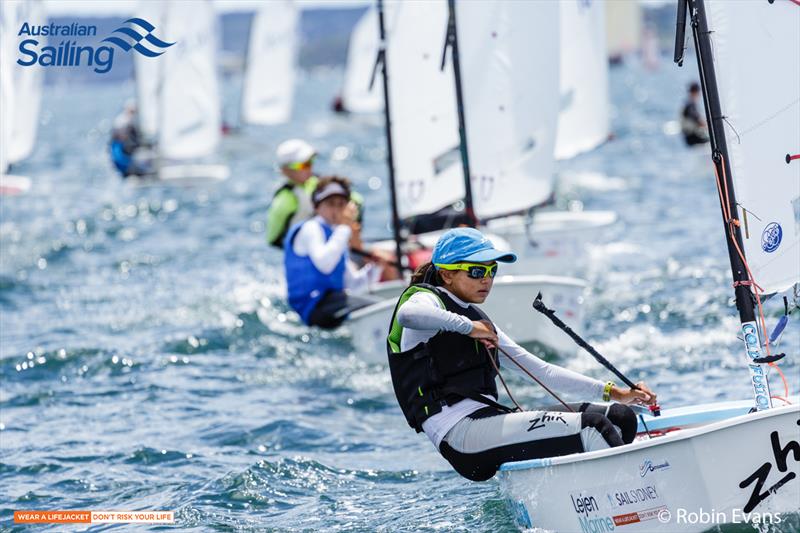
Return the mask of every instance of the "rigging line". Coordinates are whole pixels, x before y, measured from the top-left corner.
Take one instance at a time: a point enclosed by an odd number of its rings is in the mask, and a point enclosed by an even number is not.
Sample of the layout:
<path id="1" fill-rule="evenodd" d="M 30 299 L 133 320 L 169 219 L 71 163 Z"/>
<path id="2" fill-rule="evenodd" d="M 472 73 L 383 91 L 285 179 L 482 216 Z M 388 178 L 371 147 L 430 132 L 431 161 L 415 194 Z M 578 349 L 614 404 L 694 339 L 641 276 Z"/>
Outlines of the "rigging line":
<path id="1" fill-rule="evenodd" d="M 773 113 L 765 117 L 761 120 L 748 127 L 742 131 L 742 135 L 745 135 L 754 130 L 757 129 L 781 115 L 788 110 L 793 107 L 800 103 L 800 97 L 781 108 L 777 110 Z"/>
<path id="2" fill-rule="evenodd" d="M 756 282 L 745 256 L 740 247 L 735 236 L 735 231 L 734 227 L 739 224 L 738 220 L 731 218 L 729 206 L 729 194 L 727 184 L 727 177 L 725 171 L 725 160 L 723 154 L 718 153 L 719 161 L 719 165 L 722 171 L 722 181 L 720 178 L 716 163 L 714 166 L 718 190 L 726 215 L 726 220 L 729 230 L 731 240 L 746 270 L 749 280 L 744 282 L 737 282 L 740 284 L 751 284 L 755 295 L 761 323 L 761 327 L 765 340 L 765 347 L 767 356 L 771 355 L 770 347 L 767 328 L 760 296 L 760 291 L 764 291 Z M 724 186 L 724 201 L 723 198 L 723 192 L 720 186 L 720 180 Z"/>
<path id="3" fill-rule="evenodd" d="M 719 117 L 733 130 L 737 137 L 737 143 L 741 145 L 741 137 L 739 133 L 736 129 L 731 123 L 726 116 L 722 115 L 724 116 Z"/>
<path id="4" fill-rule="evenodd" d="M 788 383 L 784 374 L 781 368 L 774 362 L 771 362 L 767 365 L 777 370 L 782 380 L 784 387 L 784 395 L 789 398 L 789 390 Z"/>
<path id="5" fill-rule="evenodd" d="M 526 374 L 535 381 L 543 388 L 552 396 L 557 400 L 570 412 L 575 412 L 575 410 L 566 403 L 557 395 L 545 385 L 538 379 L 527 369 L 507 352 L 502 348 L 500 346 L 496 346 L 497 350 L 504 354 L 508 359 L 516 365 Z"/>
<path id="6" fill-rule="evenodd" d="M 502 383 L 505 390 L 511 400 L 520 412 L 526 411 L 521 406 L 516 400 L 512 394 L 508 386 L 501 373 L 497 363 L 495 359 L 497 352 L 498 347 L 495 347 L 495 357 L 489 356 L 490 361 Z"/>
<path id="7" fill-rule="evenodd" d="M 757 219 L 758 221 L 762 221 L 763 220 L 759 217 L 752 211 L 744 207 L 741 203 L 737 202 L 735 204 L 745 212 L 751 215 Z"/>

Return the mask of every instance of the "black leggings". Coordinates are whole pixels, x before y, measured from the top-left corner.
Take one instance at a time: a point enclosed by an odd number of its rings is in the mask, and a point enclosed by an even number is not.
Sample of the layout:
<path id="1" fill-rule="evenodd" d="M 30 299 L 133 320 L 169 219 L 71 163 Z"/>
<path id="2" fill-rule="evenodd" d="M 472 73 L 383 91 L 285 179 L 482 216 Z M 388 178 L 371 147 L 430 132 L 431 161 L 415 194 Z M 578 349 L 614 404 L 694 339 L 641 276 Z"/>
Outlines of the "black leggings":
<path id="1" fill-rule="evenodd" d="M 552 407 L 545 411 L 534 411 L 506 413 L 494 407 L 486 407 L 471 414 L 454 426 L 442 441 L 439 448 L 440 452 L 460 475 L 474 481 L 484 481 L 493 477 L 500 465 L 507 462 L 558 456 L 618 446 L 632 442 L 637 430 L 636 416 L 632 409 L 622 404 L 601 405 L 582 403 L 569 405 L 575 412 L 566 412 L 564 406 Z"/>

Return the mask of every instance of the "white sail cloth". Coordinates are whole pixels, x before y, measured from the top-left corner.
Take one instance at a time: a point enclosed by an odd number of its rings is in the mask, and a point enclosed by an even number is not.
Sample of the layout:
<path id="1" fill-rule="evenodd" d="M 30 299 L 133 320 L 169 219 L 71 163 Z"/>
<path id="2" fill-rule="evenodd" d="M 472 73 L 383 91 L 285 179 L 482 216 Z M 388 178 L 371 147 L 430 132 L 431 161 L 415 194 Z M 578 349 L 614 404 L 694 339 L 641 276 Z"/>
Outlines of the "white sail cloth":
<path id="1" fill-rule="evenodd" d="M 559 6 L 556 0 L 531 2 L 461 2 L 456 4 L 456 23 L 458 34 L 472 191 L 476 215 L 483 220 L 527 209 L 548 199 L 553 191 L 555 133 L 558 114 L 559 90 Z"/>
<path id="2" fill-rule="evenodd" d="M 241 111 L 242 121 L 249 124 L 271 125 L 285 123 L 291 117 L 294 93 L 298 45 L 297 30 L 300 15 L 293 0 L 273 0 L 263 4 L 254 16 L 251 26 L 243 87 Z"/>
<path id="3" fill-rule="evenodd" d="M 610 58 L 621 57 L 639 50 L 641 46 L 642 22 L 642 9 L 639 1 L 614 0 L 602 2 L 606 10 L 606 26 L 607 50 Z"/>
<path id="4" fill-rule="evenodd" d="M 565 159 L 595 148 L 608 138 L 610 131 L 610 115 L 608 67 L 606 44 L 605 7 L 599 2 L 588 3 L 582 0 L 560 0 L 560 11 L 560 78 L 561 108 L 558 121 L 555 154 L 557 159 Z"/>
<path id="5" fill-rule="evenodd" d="M 4 111 L 14 109 L 13 76 L 14 54 L 15 47 L 14 42 L 16 19 L 16 11 L 10 3 L 1 3 L 0 8 L 0 112 L 0 150 L 0 174 L 5 173 L 10 163 L 9 158 L 9 149 L 11 145 L 13 113 Z"/>
<path id="6" fill-rule="evenodd" d="M 357 113 L 376 113 L 383 110 L 383 84 L 381 76 L 376 75 L 371 90 L 370 85 L 379 47 L 379 29 L 377 8 L 370 7 L 358 21 L 350 37 L 342 96 L 343 105 L 347 111 Z"/>
<path id="7" fill-rule="evenodd" d="M 2 147 L 0 157 L 0 170 L 5 170 L 7 165 L 16 163 L 28 157 L 33 150 L 38 126 L 41 101 L 43 69 L 35 67 L 26 67 L 16 64 L 16 55 L 18 43 L 16 36 L 20 26 L 24 22 L 34 25 L 44 25 L 47 21 L 42 2 L 38 0 L 10 0 L 2 3 L 2 41 L 0 55 L 0 97 L 2 101 L 2 126 Z"/>
<path id="8" fill-rule="evenodd" d="M 785 290 L 800 281 L 800 158 L 792 160 L 791 156 L 800 154 L 800 6 L 791 1 L 761 2 L 732 2 L 725 0 L 707 0 L 707 17 L 713 45 L 715 66 L 723 116 L 726 116 L 726 137 L 740 220 L 747 222 L 742 227 L 746 258 L 756 282 L 768 293 Z"/>
<path id="9" fill-rule="evenodd" d="M 157 140 L 159 156 L 168 159 L 181 160 L 204 157 L 213 153 L 219 143 L 221 115 L 216 66 L 216 15 L 210 0 L 187 0 L 179 2 L 141 2 L 139 14 L 155 26 L 155 34 L 163 41 L 176 43 L 156 58 L 134 53 L 136 72 L 139 123 L 144 134 Z"/>
<path id="10" fill-rule="evenodd" d="M 393 144 L 398 211 L 401 218 L 433 212 L 464 198 L 463 177 L 458 150 L 459 142 L 453 78 L 451 62 L 447 61 L 443 72 L 440 67 L 448 15 L 446 2 L 412 2 L 392 3 L 392 34 L 387 46 L 387 61 L 390 92 L 391 129 Z"/>

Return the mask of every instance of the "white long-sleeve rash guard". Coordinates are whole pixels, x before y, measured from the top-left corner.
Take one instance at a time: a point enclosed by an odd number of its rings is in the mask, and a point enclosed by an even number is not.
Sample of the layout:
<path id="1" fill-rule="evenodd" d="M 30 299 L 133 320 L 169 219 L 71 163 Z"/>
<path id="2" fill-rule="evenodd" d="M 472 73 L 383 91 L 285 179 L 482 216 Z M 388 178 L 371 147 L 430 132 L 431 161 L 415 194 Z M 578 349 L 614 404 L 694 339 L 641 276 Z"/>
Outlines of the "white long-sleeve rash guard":
<path id="1" fill-rule="evenodd" d="M 316 268 L 324 274 L 331 274 L 343 255 L 348 253 L 348 247 L 352 229 L 346 225 L 336 225 L 331 236 L 326 242 L 322 225 L 324 221 L 320 216 L 316 216 L 301 227 L 293 242 L 293 251 L 300 256 L 308 256 Z M 369 289 L 369 285 L 376 282 L 381 274 L 381 268 L 369 263 L 359 269 L 349 258 L 346 263 L 344 286 L 353 293 L 365 292 Z"/>
<path id="2" fill-rule="evenodd" d="M 439 331 L 450 331 L 467 335 L 472 331 L 473 325 L 470 319 L 442 308 L 436 296 L 427 292 L 414 293 L 397 311 L 397 320 L 403 328 L 400 345 L 401 351 L 409 350 L 421 342 L 425 342 Z M 601 398 L 604 385 L 601 381 L 584 376 L 576 372 L 548 363 L 527 351 L 512 340 L 495 324 L 499 345 L 509 356 L 500 352 L 499 362 L 501 367 L 514 369 L 519 372 L 524 373 L 507 357 L 510 356 L 551 389 L 589 400 Z M 471 399 L 464 399 L 451 406 L 443 406 L 441 412 L 428 418 L 423 424 L 423 430 L 437 448 L 450 429 L 463 418 L 486 406 Z M 470 305 L 441 287 L 457 304 L 465 308 Z"/>

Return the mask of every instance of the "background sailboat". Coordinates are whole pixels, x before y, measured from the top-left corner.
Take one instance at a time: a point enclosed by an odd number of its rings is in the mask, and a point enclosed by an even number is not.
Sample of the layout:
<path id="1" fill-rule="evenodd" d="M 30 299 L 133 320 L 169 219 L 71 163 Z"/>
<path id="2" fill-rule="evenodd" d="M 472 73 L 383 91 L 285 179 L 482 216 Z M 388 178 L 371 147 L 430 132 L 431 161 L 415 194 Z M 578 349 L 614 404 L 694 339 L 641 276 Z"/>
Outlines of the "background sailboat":
<path id="1" fill-rule="evenodd" d="M 273 125 L 287 122 L 291 116 L 294 95 L 297 64 L 299 12 L 293 0 L 274 0 L 261 5 L 252 20 L 246 58 L 241 104 L 241 121 L 246 124 Z"/>
<path id="2" fill-rule="evenodd" d="M 218 147 L 221 133 L 221 112 L 216 67 L 216 15 L 209 0 L 195 0 L 180 2 L 141 2 L 140 15 L 155 26 L 162 40 L 175 44 L 157 58 L 135 53 L 135 68 L 139 126 L 143 137 L 153 143 L 152 162 L 155 177 L 161 181 L 179 184 L 196 184 L 225 180 L 229 174 L 228 166 L 216 164 L 202 164 L 195 161 L 212 156 Z"/>
<path id="3" fill-rule="evenodd" d="M 382 66 L 387 74 L 389 92 L 387 121 L 390 140 L 390 172 L 395 179 L 398 217 L 409 216 L 443 206 L 437 195 L 446 194 L 451 203 L 464 195 L 463 181 L 459 156 L 458 123 L 455 113 L 453 77 L 448 77 L 449 61 L 442 73 L 440 56 L 448 14 L 445 2 L 429 3 L 408 3 L 395 6 L 392 37 L 388 44 L 386 61 Z M 519 342 L 527 343 L 536 342 L 551 350 L 571 352 L 575 350 L 553 325 L 546 320 L 526 312 L 532 299 L 539 290 L 552 295 L 577 322 L 582 321 L 582 295 L 586 285 L 581 279 L 552 276 L 510 276 L 502 274 L 496 278 L 492 292 L 483 307 L 498 325 Z M 352 313 L 348 322 L 355 346 L 363 359 L 374 361 L 385 361 L 385 342 L 386 328 L 396 301 L 389 299 Z M 460 182 L 462 187 L 454 194 L 448 189 Z M 396 283 L 390 287 L 395 296 L 400 291 Z M 552 157 L 552 141 L 546 150 Z M 452 175 L 456 177 L 456 182 L 446 178 Z M 439 102 L 439 107 L 430 103 Z"/>
<path id="4" fill-rule="evenodd" d="M 606 32 L 608 59 L 611 64 L 622 63 L 628 57 L 638 52 L 641 48 L 642 28 L 642 9 L 639 2 L 617 1 L 608 1 L 602 3 L 606 11 Z"/>
<path id="5" fill-rule="evenodd" d="M 604 3 L 597 2 L 584 2 L 580 0 L 563 0 L 558 3 L 560 12 L 560 68 L 559 72 L 560 86 L 560 108 L 555 146 L 556 159 L 567 159 L 595 148 L 607 140 L 610 134 L 610 110 L 605 11 Z"/>
<path id="6" fill-rule="evenodd" d="M 797 215 L 792 206 L 800 195 L 800 173 L 786 150 L 800 145 L 800 21 L 800 7 L 794 2 L 734 2 L 715 0 L 706 3 L 701 0 L 679 0 L 678 28 L 690 12 L 711 135 L 711 147 L 730 258 L 753 399 L 665 410 L 659 419 L 645 415 L 639 430 L 657 431 L 656 437 L 617 448 L 582 454 L 505 464 L 501 469 L 501 486 L 521 526 L 557 530 L 603 531 L 624 525 L 626 531 L 703 531 L 714 525 L 747 520 L 742 513 L 772 514 L 787 522 L 791 530 L 800 499 L 800 481 L 794 473 L 800 460 L 800 407 L 797 396 L 773 396 L 769 390 L 767 361 L 778 357 L 761 351 L 761 341 L 767 334 L 756 321 L 753 299 L 760 293 L 784 290 L 799 282 Z M 713 520 L 680 521 L 680 513 L 696 513 L 702 509 L 716 513 Z M 748 231 L 743 223 L 746 210 L 762 219 Z M 683 35 L 678 31 L 675 61 L 682 60 Z M 764 98 L 763 86 L 776 87 L 774 98 Z M 798 356 L 797 346 L 790 346 L 789 356 Z M 628 497 L 641 489 L 643 497 Z"/>
<path id="7" fill-rule="evenodd" d="M 19 66 L 16 62 L 17 45 L 16 34 L 22 22 L 39 25 L 46 23 L 47 19 L 42 2 L 38 0 L 16 1 L 3 2 L 0 8 L 2 14 L 0 44 L 0 104 L 3 111 L 0 115 L 0 129 L 2 137 L 0 144 L 0 194 L 20 194 L 29 190 L 31 183 L 28 177 L 8 173 L 9 167 L 29 157 L 34 149 L 39 120 L 42 89 L 42 69 Z"/>
<path id="8" fill-rule="evenodd" d="M 351 33 L 348 50 L 341 101 L 344 111 L 352 113 L 380 113 L 383 108 L 383 90 L 381 77 L 376 75 L 374 83 L 370 89 L 379 44 L 378 25 L 378 16 L 377 11 L 374 7 L 370 7 L 359 20 Z"/>
<path id="9" fill-rule="evenodd" d="M 571 212 L 538 209 L 550 203 L 554 193 L 556 130 L 558 116 L 560 59 L 558 54 L 524 54 L 522 50 L 559 48 L 559 2 L 504 3 L 497 6 L 478 2 L 454 3 L 460 41 L 463 45 L 459 55 L 463 68 L 464 115 L 467 132 L 473 202 L 476 218 L 485 221 L 487 230 L 507 240 L 523 261 L 511 268 L 514 273 L 536 272 L 583 275 L 585 270 L 586 243 L 593 240 L 617 219 L 613 212 Z M 536 26 L 536 31 L 527 31 L 520 27 L 522 23 Z"/>

